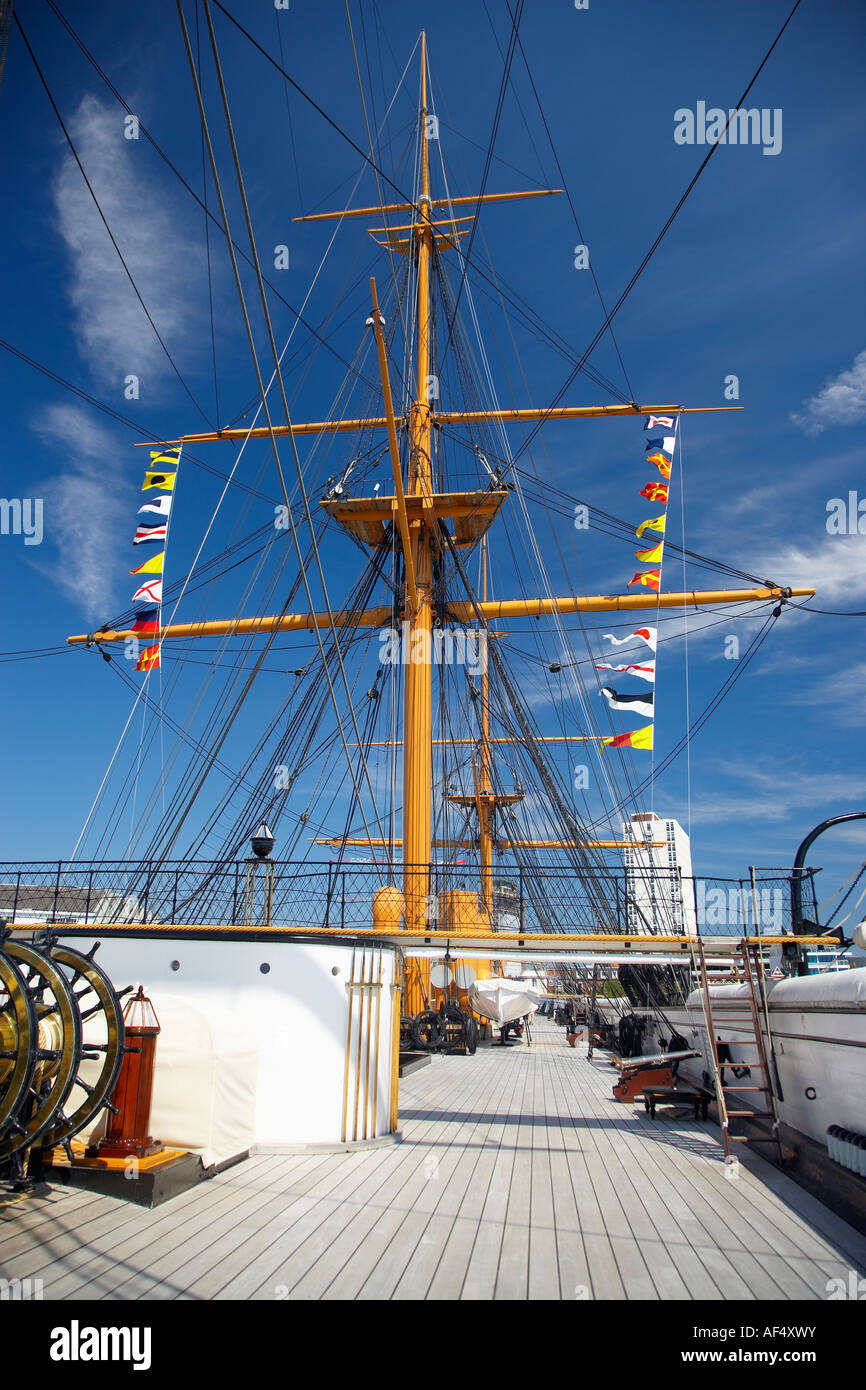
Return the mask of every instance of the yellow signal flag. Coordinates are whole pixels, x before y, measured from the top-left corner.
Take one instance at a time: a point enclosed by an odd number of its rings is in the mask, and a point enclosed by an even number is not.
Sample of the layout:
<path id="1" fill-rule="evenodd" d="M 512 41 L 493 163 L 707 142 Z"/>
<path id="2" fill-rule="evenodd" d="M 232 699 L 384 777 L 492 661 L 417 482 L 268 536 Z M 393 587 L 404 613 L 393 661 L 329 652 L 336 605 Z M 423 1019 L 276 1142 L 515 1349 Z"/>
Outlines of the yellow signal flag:
<path id="1" fill-rule="evenodd" d="M 631 747 L 651 750 L 653 746 L 653 723 L 641 728 L 601 740 L 602 744 L 613 747 Z"/>
<path id="2" fill-rule="evenodd" d="M 635 551 L 636 557 L 639 561 L 652 564 L 661 563 L 663 551 L 664 542 L 659 542 L 655 547 L 645 550 L 639 550 Z"/>
<path id="3" fill-rule="evenodd" d="M 152 556 L 135 569 L 130 571 L 130 575 L 149 574 L 163 574 L 164 551 Z"/>
<path id="4" fill-rule="evenodd" d="M 666 520 L 666 513 L 661 516 L 643 521 L 637 528 L 636 533 L 637 538 L 641 539 L 642 535 L 645 530 L 652 530 L 663 533 L 665 532 Z"/>
<path id="5" fill-rule="evenodd" d="M 145 472 L 144 482 L 142 486 L 142 491 L 153 488 L 157 488 L 169 491 L 173 490 L 176 477 L 176 472 L 158 472 L 149 470 Z"/>
<path id="6" fill-rule="evenodd" d="M 174 466 L 179 465 L 180 449 L 175 450 L 177 451 L 163 453 L 156 451 L 150 451 L 151 464 L 168 464 Z"/>

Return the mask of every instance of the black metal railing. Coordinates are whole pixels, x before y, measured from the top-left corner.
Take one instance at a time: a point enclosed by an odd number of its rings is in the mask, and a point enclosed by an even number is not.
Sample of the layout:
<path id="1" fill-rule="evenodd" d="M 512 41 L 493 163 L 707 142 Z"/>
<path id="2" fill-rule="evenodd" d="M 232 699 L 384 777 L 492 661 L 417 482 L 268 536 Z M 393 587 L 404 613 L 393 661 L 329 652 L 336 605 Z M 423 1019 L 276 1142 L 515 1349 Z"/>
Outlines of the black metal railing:
<path id="1" fill-rule="evenodd" d="M 219 862 L 163 861 L 0 863 L 0 917 L 14 923 L 84 924 L 163 923 L 218 925 L 260 924 L 268 918 L 273 925 L 340 928 L 349 931 L 372 925 L 374 896 L 382 886 L 403 884 L 402 869 L 394 877 L 383 863 L 256 861 Z M 676 870 L 612 867 L 584 879 L 569 866 L 543 865 L 528 869 L 503 865 L 494 871 L 490 920 L 495 929 L 528 932 L 638 932 L 679 933 L 696 930 L 707 935 L 741 935 L 745 932 L 784 933 L 791 931 L 791 874 L 781 870 L 759 871 L 745 879 L 681 877 Z M 481 875 L 474 865 L 439 863 L 416 871 L 426 888 L 425 919 L 430 928 L 446 930 L 469 924 L 480 909 Z M 807 870 L 803 878 L 804 908 L 817 920 L 813 871 Z"/>

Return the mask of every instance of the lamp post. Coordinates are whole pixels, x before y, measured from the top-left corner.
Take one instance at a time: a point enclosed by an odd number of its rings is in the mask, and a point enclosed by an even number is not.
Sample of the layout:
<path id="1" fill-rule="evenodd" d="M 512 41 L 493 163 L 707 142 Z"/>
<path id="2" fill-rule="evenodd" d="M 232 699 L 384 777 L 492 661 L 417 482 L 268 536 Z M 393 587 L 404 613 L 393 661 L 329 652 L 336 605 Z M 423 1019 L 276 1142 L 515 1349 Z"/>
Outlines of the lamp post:
<path id="1" fill-rule="evenodd" d="M 255 906 L 257 874 L 261 865 L 265 878 L 265 885 L 263 919 L 261 925 L 270 926 L 271 922 L 274 866 L 271 857 L 275 843 L 274 836 L 264 819 L 254 831 L 250 842 L 253 854 L 247 859 L 244 916 L 244 926 L 255 926 L 256 911 Z"/>

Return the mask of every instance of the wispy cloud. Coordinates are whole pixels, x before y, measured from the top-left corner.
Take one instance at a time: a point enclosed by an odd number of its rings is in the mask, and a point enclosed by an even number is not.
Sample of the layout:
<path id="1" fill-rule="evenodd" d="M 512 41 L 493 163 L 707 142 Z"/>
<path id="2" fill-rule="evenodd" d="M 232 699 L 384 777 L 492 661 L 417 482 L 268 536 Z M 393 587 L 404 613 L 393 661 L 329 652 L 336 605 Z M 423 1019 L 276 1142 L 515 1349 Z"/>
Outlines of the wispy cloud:
<path id="1" fill-rule="evenodd" d="M 794 587 L 811 587 L 817 590 L 816 606 L 821 607 L 824 600 L 845 601 L 845 606 L 866 594 L 866 544 L 861 536 L 832 536 L 827 534 L 811 547 L 793 544 L 762 559 L 762 567 L 779 582 Z"/>
<path id="2" fill-rule="evenodd" d="M 866 682 L 866 661 L 859 661 L 840 669 L 832 669 L 829 674 L 825 671 L 823 680 L 799 688 L 787 698 L 786 703 L 806 706 L 812 709 L 821 708 L 825 719 L 832 719 L 834 723 L 846 727 L 861 727 L 866 725 L 866 703 L 863 699 L 864 686 Z"/>
<path id="3" fill-rule="evenodd" d="M 809 462 L 796 466 L 788 466 L 769 481 L 763 481 L 753 487 L 744 486 L 740 492 L 734 488 L 730 497 L 721 498 L 713 511 L 711 533 L 717 535 L 720 524 L 736 523 L 749 528 L 749 534 L 778 534 L 780 527 L 789 517 L 802 514 L 803 500 L 816 493 L 816 480 L 843 480 L 862 468 L 862 450 L 854 448 L 810 458 Z M 750 478 L 760 476 L 758 459 L 748 461 L 746 475 Z M 824 518 L 823 507 L 820 514 Z"/>
<path id="4" fill-rule="evenodd" d="M 866 417 L 866 351 L 858 354 L 852 366 L 831 380 L 814 396 L 803 402 L 803 409 L 791 414 L 791 419 L 810 436 L 817 435 L 830 426 L 854 424 Z"/>
<path id="5" fill-rule="evenodd" d="M 105 621 L 119 606 L 119 591 L 123 574 L 122 543 L 131 539 L 135 510 L 133 486 L 115 477 L 107 463 L 118 450 L 113 435 L 74 405 L 57 405 L 44 410 L 35 428 L 48 442 L 62 446 L 63 472 L 49 479 L 39 487 L 45 501 L 45 540 L 56 548 L 56 559 L 32 559 L 42 573 L 75 603 L 90 621 Z"/>
<path id="6" fill-rule="evenodd" d="M 178 226 L 177 218 L 166 209 L 158 188 L 143 170 L 144 143 L 125 139 L 118 113 L 86 94 L 69 123 L 78 154 L 114 236 L 149 311 L 169 349 L 174 351 L 183 341 L 189 328 L 187 289 L 194 250 Z M 75 325 L 79 346 L 95 374 L 118 385 L 127 374 L 135 373 L 146 387 L 172 370 L 132 288 L 74 158 L 67 153 L 55 181 L 53 195 L 60 231 L 72 258 L 73 273 L 69 293 L 75 312 Z"/>
<path id="7" fill-rule="evenodd" d="M 725 779 L 735 779 L 736 788 L 730 791 L 710 774 L 708 792 L 693 798 L 691 805 L 692 824 L 737 821 L 764 824 L 768 822 L 781 823 L 795 819 L 808 827 L 820 818 L 820 809 L 828 804 L 843 810 L 859 807 L 862 794 L 862 778 L 846 772 L 826 771 L 814 772 L 804 771 L 801 764 L 792 760 L 764 760 L 759 764 L 737 759 L 718 763 L 719 771 Z"/>

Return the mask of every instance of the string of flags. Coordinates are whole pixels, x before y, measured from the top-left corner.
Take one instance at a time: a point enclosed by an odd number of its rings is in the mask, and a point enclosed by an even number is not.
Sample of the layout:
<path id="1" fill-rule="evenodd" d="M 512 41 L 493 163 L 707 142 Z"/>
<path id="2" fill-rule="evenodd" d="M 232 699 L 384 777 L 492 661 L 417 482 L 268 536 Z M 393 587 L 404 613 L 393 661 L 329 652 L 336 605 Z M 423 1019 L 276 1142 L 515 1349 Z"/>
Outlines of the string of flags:
<path id="1" fill-rule="evenodd" d="M 636 558 L 642 566 L 628 583 L 628 587 L 640 585 L 656 593 L 660 592 L 669 486 L 677 436 L 677 417 L 648 415 L 643 429 L 649 434 L 645 444 L 646 461 L 656 467 L 664 481 L 651 480 L 638 492 L 642 498 L 665 507 L 661 514 L 642 521 L 636 528 L 636 540 L 643 540 L 646 532 L 655 533 L 655 544 L 647 544 L 654 536 L 645 537 L 644 547 L 635 551 Z M 600 690 L 611 709 L 654 721 L 654 692 L 634 694 L 620 692 L 610 686 L 602 686 Z M 641 727 L 601 741 L 606 746 L 652 749 L 654 724 L 651 722 Z M 615 665 L 605 662 L 597 665 L 596 669 L 630 674 L 651 684 L 655 684 L 656 660 L 652 659 Z M 603 638 L 616 647 L 638 639 L 646 643 L 655 657 L 657 642 L 657 628 L 643 626 L 622 639 L 606 633 Z"/>
<path id="2" fill-rule="evenodd" d="M 150 494 L 138 511 L 138 521 L 132 545 L 156 545 L 162 548 L 148 556 L 129 573 L 141 582 L 131 598 L 135 615 L 131 631 L 143 639 L 159 639 L 163 586 L 163 569 L 168 528 L 181 450 L 177 448 L 166 452 L 150 451 L 150 466 L 145 471 L 141 492 Z M 157 640 L 148 642 L 141 651 L 135 668 L 139 671 L 151 671 L 160 667 L 160 644 Z"/>

